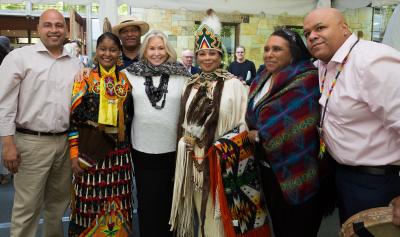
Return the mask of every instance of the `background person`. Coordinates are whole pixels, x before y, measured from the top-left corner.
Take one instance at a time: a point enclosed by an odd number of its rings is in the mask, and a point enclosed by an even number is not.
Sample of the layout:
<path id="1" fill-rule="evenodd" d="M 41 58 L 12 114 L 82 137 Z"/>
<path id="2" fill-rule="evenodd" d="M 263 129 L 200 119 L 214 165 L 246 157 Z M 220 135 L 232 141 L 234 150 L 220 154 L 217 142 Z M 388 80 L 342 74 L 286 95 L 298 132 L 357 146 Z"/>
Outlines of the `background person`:
<path id="1" fill-rule="evenodd" d="M 139 21 L 135 18 L 131 16 L 124 16 L 120 18 L 120 23 L 113 27 L 112 28 L 112 32 L 120 38 L 122 45 L 122 52 L 121 57 L 123 64 L 122 68 L 126 68 L 134 62 L 139 62 L 139 53 L 141 45 L 141 37 L 149 31 L 149 24 L 143 21 Z"/>
<path id="2" fill-rule="evenodd" d="M 37 29 L 40 36 L 40 41 L 34 45 L 28 46 L 14 50 L 7 55 L 0 67 L 0 132 L 3 147 L 2 156 L 5 165 L 14 175 L 14 185 L 15 191 L 11 222 L 11 236 L 36 236 L 42 206 L 44 221 L 44 236 L 63 236 L 63 231 L 61 219 L 70 201 L 69 188 L 71 184 L 71 164 L 68 158 L 68 147 L 67 130 L 69 126 L 70 96 L 74 79 L 74 74 L 80 70 L 81 66 L 77 58 L 71 58 L 63 49 L 63 43 L 66 36 L 66 24 L 62 14 L 56 10 L 52 9 L 42 12 Z"/>
<path id="3" fill-rule="evenodd" d="M 311 12 L 304 18 L 304 32 L 309 50 L 318 61 L 314 62 L 318 65 L 321 95 L 319 102 L 322 107 L 321 121 L 319 125 L 326 149 L 329 153 L 338 163 L 336 170 L 336 184 L 338 195 L 338 209 L 341 223 L 345 222 L 349 217 L 363 210 L 376 207 L 387 206 L 392 199 L 400 195 L 400 105 L 398 72 L 400 71 L 400 53 L 389 46 L 360 39 L 351 33 L 343 15 L 338 10 L 331 8 L 322 8 Z"/>
<path id="4" fill-rule="evenodd" d="M 263 188 L 271 218 L 275 237 L 291 237 L 295 236 L 308 237 L 317 236 L 323 213 L 320 202 L 319 189 L 319 168 L 317 162 L 318 156 L 319 140 L 316 126 L 319 120 L 319 111 L 318 100 L 319 96 L 317 71 L 310 60 L 311 56 L 299 35 L 293 31 L 283 28 L 279 28 L 272 33 L 264 47 L 264 59 L 265 69 L 257 75 L 251 86 L 246 118 L 250 130 L 248 138 L 257 143 L 256 157 L 259 161 L 259 167 L 261 171 Z"/>
<path id="5" fill-rule="evenodd" d="M 8 37 L 4 36 L 0 36 L 0 65 L 5 57 L 12 49 L 10 45 L 10 41 Z"/>
<path id="6" fill-rule="evenodd" d="M 131 125 L 132 107 L 131 86 L 124 73 L 118 71 L 116 66 L 122 47 L 118 37 L 110 32 L 105 32 L 97 39 L 96 50 L 97 65 L 83 81 L 75 81 L 72 94 L 71 127 L 69 132 L 70 154 L 74 176 L 71 207 L 72 211 L 69 227 L 69 236 L 79 236 L 83 234 L 93 236 L 101 235 L 104 230 L 119 236 L 127 236 L 131 232 L 132 216 L 132 163 L 130 149 L 130 142 L 125 129 Z"/>
<path id="7" fill-rule="evenodd" d="M 200 72 L 200 70 L 197 66 L 193 66 L 194 52 L 189 49 L 187 49 L 183 51 L 181 56 L 182 58 L 182 63 L 191 75 L 193 75 Z"/>
<path id="8" fill-rule="evenodd" d="M 0 65 L 7 54 L 11 51 L 10 42 L 7 36 L 0 36 Z M 11 178 L 11 176 L 8 170 L 4 167 L 3 162 L 1 158 L 1 152 L 0 155 L 0 184 L 7 184 L 10 182 Z M 0 151 L 2 150 L 1 139 L 0 141 Z"/>
<path id="9" fill-rule="evenodd" d="M 73 57 L 79 57 L 80 53 L 80 43 L 77 42 L 79 41 L 72 41 L 70 42 L 65 44 L 64 47 L 68 54 Z"/>
<path id="10" fill-rule="evenodd" d="M 169 231 L 168 220 L 171 207 L 174 169 L 176 154 L 176 145 L 177 127 L 181 94 L 183 86 L 189 75 L 181 63 L 177 63 L 177 56 L 166 35 L 160 31 L 154 30 L 146 35 L 140 50 L 141 61 L 131 64 L 126 70 L 126 74 L 133 88 L 132 92 L 134 107 L 134 112 L 131 133 L 131 139 L 133 150 L 133 159 L 137 189 L 139 224 L 141 236 L 172 236 L 173 233 Z"/>
<path id="11" fill-rule="evenodd" d="M 81 42 L 77 40 L 74 40 L 64 45 L 64 47 L 68 53 L 69 54 L 74 57 L 78 57 L 80 61 L 85 67 L 89 67 L 89 60 L 87 56 L 82 54 L 81 52 L 82 44 Z"/>
<path id="12" fill-rule="evenodd" d="M 254 64 L 252 61 L 245 59 L 245 47 L 243 46 L 237 46 L 236 49 L 235 54 L 236 60 L 229 65 L 228 70 L 230 72 L 236 76 L 241 80 L 245 81 L 247 85 L 250 85 L 254 78 L 256 74 L 256 69 Z"/>

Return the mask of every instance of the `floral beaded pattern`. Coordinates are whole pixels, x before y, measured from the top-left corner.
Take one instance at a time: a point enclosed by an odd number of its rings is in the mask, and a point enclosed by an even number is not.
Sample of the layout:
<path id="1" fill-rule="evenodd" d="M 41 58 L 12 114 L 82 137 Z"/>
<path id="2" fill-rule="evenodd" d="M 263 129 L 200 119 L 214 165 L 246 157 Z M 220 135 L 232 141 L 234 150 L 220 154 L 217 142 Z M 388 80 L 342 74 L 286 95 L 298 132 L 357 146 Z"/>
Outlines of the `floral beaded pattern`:
<path id="1" fill-rule="evenodd" d="M 129 87 L 125 79 L 121 79 L 120 82 L 115 83 L 115 82 L 114 78 L 110 77 L 106 77 L 105 80 L 105 87 L 106 95 L 108 99 L 116 99 L 117 97 L 122 98 L 126 97 L 129 90 Z M 93 78 L 93 84 L 91 90 L 92 92 L 96 94 L 100 94 L 100 81 L 97 80 Z"/>

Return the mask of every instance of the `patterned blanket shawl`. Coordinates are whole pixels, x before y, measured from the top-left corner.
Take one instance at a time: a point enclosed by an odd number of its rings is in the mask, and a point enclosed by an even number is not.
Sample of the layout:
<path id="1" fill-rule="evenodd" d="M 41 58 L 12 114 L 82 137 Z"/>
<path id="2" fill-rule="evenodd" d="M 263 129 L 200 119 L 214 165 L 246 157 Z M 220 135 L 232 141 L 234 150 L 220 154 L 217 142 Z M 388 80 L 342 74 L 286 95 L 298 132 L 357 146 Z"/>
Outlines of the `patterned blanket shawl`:
<path id="1" fill-rule="evenodd" d="M 260 138 L 266 154 L 263 158 L 267 160 L 270 164 L 279 183 L 284 197 L 289 204 L 296 205 L 304 202 L 314 195 L 317 191 L 319 186 L 317 160 L 319 147 L 319 140 L 316 126 L 319 120 L 319 107 L 318 102 L 319 96 L 318 79 L 317 70 L 310 61 L 303 61 L 293 65 L 289 65 L 272 78 L 265 70 L 257 75 L 251 86 L 247 111 L 246 120 L 250 128 L 258 130 Z M 273 80 L 269 91 L 254 106 L 254 99 L 267 80 Z"/>
<path id="2" fill-rule="evenodd" d="M 253 155 L 253 147 L 247 136 L 247 131 L 242 131 L 237 127 L 219 139 L 208 153 L 210 161 L 210 184 L 214 201 L 218 198 L 226 237 L 243 237 L 262 236 L 266 237 L 270 236 L 270 231 L 265 203 L 261 194 L 261 187 L 258 174 Z"/>

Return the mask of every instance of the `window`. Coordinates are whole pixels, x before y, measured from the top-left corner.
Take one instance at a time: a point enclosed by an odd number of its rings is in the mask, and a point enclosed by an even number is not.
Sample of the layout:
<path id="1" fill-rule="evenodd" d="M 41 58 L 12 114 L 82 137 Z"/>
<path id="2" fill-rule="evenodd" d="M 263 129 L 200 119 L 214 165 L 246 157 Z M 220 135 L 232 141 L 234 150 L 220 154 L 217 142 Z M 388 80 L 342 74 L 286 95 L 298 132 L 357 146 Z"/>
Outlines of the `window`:
<path id="1" fill-rule="evenodd" d="M 130 12 L 129 11 L 130 9 L 128 8 L 130 8 L 128 4 L 123 4 L 119 6 L 118 9 L 118 15 L 120 16 L 125 15 L 129 15 Z"/>
<path id="2" fill-rule="evenodd" d="M 383 38 L 386 28 L 387 25 L 393 13 L 395 6 L 396 5 L 391 5 L 393 6 L 389 6 L 375 7 L 373 9 L 373 15 L 372 36 L 372 40 L 376 42 L 381 42 Z"/>
<path id="3" fill-rule="evenodd" d="M 16 4 L 18 3 L 12 4 L 2 4 L 4 3 L 0 4 L 0 10 L 13 11 L 25 11 L 25 5 L 26 7 L 25 3 L 20 3 Z"/>

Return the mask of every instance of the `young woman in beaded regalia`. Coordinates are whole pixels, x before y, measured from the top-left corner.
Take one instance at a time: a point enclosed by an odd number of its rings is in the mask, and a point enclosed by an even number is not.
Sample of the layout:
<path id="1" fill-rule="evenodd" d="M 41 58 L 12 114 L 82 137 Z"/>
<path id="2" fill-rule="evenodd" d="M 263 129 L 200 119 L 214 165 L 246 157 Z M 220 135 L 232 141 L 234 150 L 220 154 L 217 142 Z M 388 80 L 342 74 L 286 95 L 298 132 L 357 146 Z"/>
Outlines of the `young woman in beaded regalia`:
<path id="1" fill-rule="evenodd" d="M 216 161 L 216 157 L 211 155 L 212 148 L 216 141 L 233 129 L 246 130 L 245 117 L 248 89 L 240 80 L 225 70 L 221 69 L 222 47 L 219 33 L 221 26 L 214 12 L 210 9 L 207 16 L 195 34 L 196 40 L 196 57 L 201 69 L 201 73 L 193 75 L 185 85 L 182 98 L 178 134 L 178 142 L 173 201 L 170 220 L 171 229 L 175 231 L 177 236 L 194 236 L 193 216 L 197 215 L 199 222 L 199 236 L 221 237 L 228 236 L 253 236 L 257 234 L 268 236 L 269 230 L 266 224 L 266 215 L 265 208 L 260 208 L 259 202 L 260 197 L 257 191 L 256 204 L 244 202 L 240 203 L 253 207 L 248 213 L 248 221 L 241 222 L 245 218 L 239 218 L 232 212 L 234 204 L 230 202 L 232 196 L 226 195 L 226 186 L 214 179 L 216 172 L 220 171 L 222 167 Z M 252 162 L 248 162 L 252 167 L 245 166 L 254 171 Z M 255 189 L 259 189 L 258 181 L 255 181 Z"/>
<path id="2" fill-rule="evenodd" d="M 122 46 L 118 37 L 110 32 L 106 32 L 98 38 L 96 48 L 96 58 L 98 62 L 95 68 L 80 80 L 75 81 L 73 86 L 69 133 L 70 151 L 70 157 L 74 174 L 71 207 L 71 217 L 68 234 L 72 237 L 83 236 L 128 236 L 131 231 L 132 217 L 132 164 L 129 139 L 126 132 L 126 127 L 130 125 L 132 112 L 131 85 L 123 72 L 118 71 L 117 64 Z"/>

